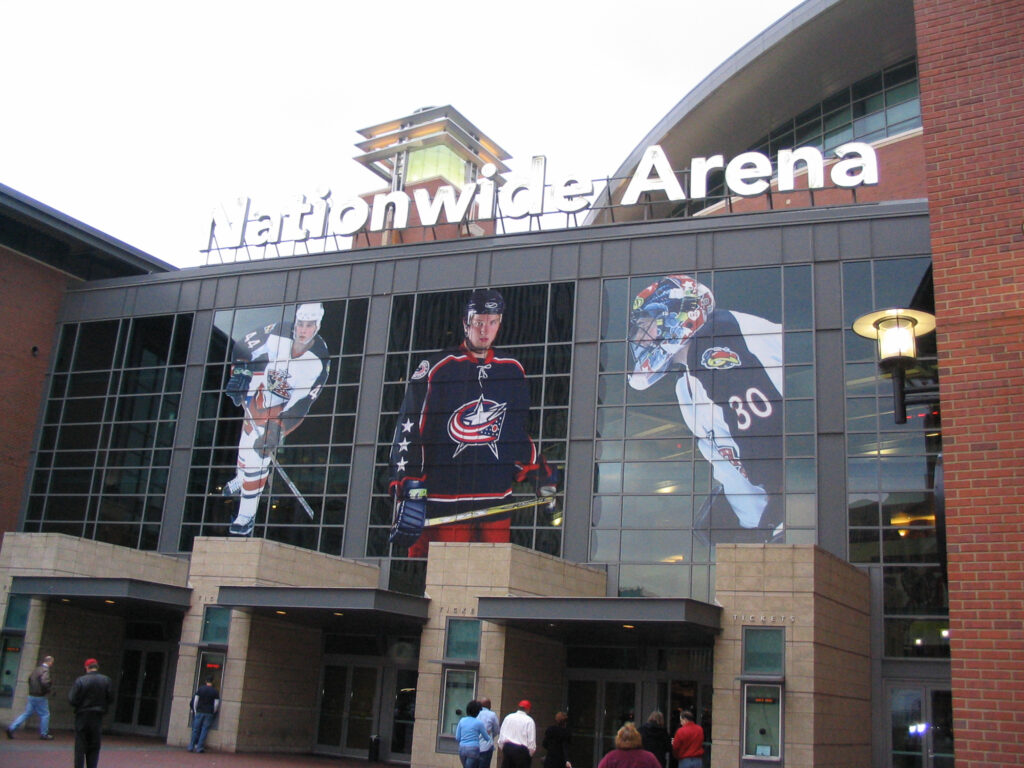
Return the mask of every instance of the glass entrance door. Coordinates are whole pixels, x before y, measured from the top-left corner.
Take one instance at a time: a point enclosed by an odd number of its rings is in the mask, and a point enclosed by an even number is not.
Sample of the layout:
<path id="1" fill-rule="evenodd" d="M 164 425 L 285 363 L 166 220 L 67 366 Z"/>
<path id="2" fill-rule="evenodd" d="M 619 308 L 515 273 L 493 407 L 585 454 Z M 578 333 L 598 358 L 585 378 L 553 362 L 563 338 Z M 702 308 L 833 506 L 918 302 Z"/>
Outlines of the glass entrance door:
<path id="1" fill-rule="evenodd" d="M 890 761 L 892 768 L 954 768 L 953 743 L 953 724 L 951 691 L 947 688 L 916 684 L 904 684 L 890 683 L 888 691 L 890 722 Z"/>
<path id="2" fill-rule="evenodd" d="M 317 744 L 331 752 L 354 757 L 367 758 L 369 754 L 371 736 L 376 735 L 376 714 L 378 710 L 380 670 L 375 666 L 326 664 L 323 669 L 321 704 Z"/>
<path id="3" fill-rule="evenodd" d="M 114 716 L 114 725 L 126 727 L 135 733 L 158 734 L 160 729 L 167 655 L 165 649 L 134 645 L 125 648 L 123 652 Z"/>
<path id="4" fill-rule="evenodd" d="M 597 765 L 603 755 L 614 748 L 614 739 L 617 731 L 627 721 L 636 721 L 638 701 L 638 684 L 631 681 L 603 680 L 570 680 L 568 684 L 568 704 L 569 726 L 572 736 L 570 748 L 571 762 L 574 768 L 592 768 Z"/>

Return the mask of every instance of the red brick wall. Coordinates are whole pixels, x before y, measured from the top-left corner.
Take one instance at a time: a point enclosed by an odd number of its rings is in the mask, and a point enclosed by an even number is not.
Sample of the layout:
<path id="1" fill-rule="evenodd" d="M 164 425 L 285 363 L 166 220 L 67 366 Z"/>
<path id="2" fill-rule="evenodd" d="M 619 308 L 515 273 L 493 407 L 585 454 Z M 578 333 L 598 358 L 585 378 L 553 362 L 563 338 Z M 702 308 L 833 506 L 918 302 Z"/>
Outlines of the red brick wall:
<path id="1" fill-rule="evenodd" d="M 43 388 L 55 337 L 55 328 L 62 299 L 71 278 L 0 246 L 0 320 L 4 342 L 0 347 L 0 422 L 3 428 L 3 437 L 0 441 L 0 510 L 0 533 L 15 529 L 25 486 L 30 451 L 43 397 Z"/>
<path id="2" fill-rule="evenodd" d="M 915 0 L 940 357 L 943 434 L 946 473 L 952 666 L 957 768 L 1024 766 L 1024 430 L 1021 426 L 1024 355 L 1024 2 L 1019 0 Z"/>

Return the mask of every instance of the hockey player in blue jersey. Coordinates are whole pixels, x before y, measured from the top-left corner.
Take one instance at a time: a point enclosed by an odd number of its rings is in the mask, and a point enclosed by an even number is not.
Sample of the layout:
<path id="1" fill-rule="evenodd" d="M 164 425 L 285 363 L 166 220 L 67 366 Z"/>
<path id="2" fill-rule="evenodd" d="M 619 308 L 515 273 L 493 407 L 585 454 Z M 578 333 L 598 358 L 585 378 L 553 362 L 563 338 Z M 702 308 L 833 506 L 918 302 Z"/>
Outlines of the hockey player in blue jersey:
<path id="1" fill-rule="evenodd" d="M 425 557 L 429 541 L 509 542 L 510 522 L 509 516 L 484 516 L 462 522 L 424 528 L 426 520 L 488 508 L 511 496 L 513 482 L 532 480 L 540 495 L 554 495 L 557 484 L 556 472 L 541 457 L 527 431 L 530 401 L 523 365 L 493 348 L 505 311 L 505 301 L 499 291 L 483 289 L 472 292 L 462 318 L 464 340 L 460 346 L 423 359 L 412 374 L 400 412 L 390 455 L 390 493 L 395 502 L 395 517 L 389 540 L 409 547 L 410 557 Z"/>
<path id="2" fill-rule="evenodd" d="M 706 503 L 695 513 L 693 527 L 698 536 L 714 541 L 780 541 L 784 540 L 782 326 L 753 315 L 716 308 L 713 294 L 706 286 L 686 275 L 670 275 L 652 284 L 636 295 L 630 318 L 630 347 L 635 365 L 627 380 L 633 389 L 646 390 L 671 371 L 680 374 L 674 387 L 682 416 L 704 458 L 711 464 L 715 485 Z"/>
<path id="3" fill-rule="evenodd" d="M 318 334 L 325 310 L 321 302 L 297 305 L 294 323 L 275 323 L 253 330 L 235 343 L 232 372 L 224 392 L 234 404 L 243 408 L 244 418 L 239 444 L 236 476 L 223 488 L 223 495 L 239 497 L 237 514 L 229 527 L 230 535 L 249 536 L 253 533 L 259 500 L 273 464 L 275 454 L 287 434 L 299 426 L 320 392 L 329 374 L 328 346 Z"/>

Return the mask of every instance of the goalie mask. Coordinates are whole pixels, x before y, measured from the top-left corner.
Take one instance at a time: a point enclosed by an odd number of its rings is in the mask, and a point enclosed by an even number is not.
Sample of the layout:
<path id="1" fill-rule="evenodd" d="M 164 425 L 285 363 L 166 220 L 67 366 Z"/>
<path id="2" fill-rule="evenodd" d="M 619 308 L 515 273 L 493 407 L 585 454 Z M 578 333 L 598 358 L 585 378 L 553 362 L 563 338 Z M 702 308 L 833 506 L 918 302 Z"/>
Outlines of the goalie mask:
<path id="1" fill-rule="evenodd" d="M 636 296 L 630 316 L 629 343 L 635 366 L 629 377 L 630 386 L 638 390 L 646 389 L 662 378 L 667 372 L 674 357 L 683 349 L 690 338 L 704 325 L 715 306 L 713 294 L 706 286 L 686 275 L 674 275 L 663 278 L 647 287 Z"/>

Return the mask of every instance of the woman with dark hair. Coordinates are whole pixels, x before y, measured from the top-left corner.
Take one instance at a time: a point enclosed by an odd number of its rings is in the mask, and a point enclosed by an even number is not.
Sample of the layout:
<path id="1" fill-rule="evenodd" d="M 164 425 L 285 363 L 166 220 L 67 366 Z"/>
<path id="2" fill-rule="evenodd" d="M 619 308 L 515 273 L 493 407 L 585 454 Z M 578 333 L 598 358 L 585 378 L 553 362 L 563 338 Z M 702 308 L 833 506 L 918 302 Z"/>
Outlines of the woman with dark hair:
<path id="1" fill-rule="evenodd" d="M 598 764 L 598 768 L 661 768 L 660 764 L 653 754 L 642 748 L 642 739 L 641 735 L 633 723 L 628 722 L 618 730 L 615 739 L 615 749 L 607 753 Z"/>
<path id="2" fill-rule="evenodd" d="M 490 744 L 491 740 L 482 721 L 476 718 L 482 708 L 478 701 L 473 700 L 466 706 L 466 715 L 460 719 L 456 727 L 455 736 L 459 746 L 459 757 L 463 768 L 478 768 L 481 748 L 482 744 Z"/>
<path id="3" fill-rule="evenodd" d="M 542 745 L 547 751 L 543 764 L 544 768 L 572 768 L 569 759 L 569 753 L 570 733 L 567 727 L 568 715 L 562 711 L 555 714 L 555 723 L 546 729 Z"/>

